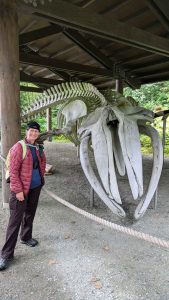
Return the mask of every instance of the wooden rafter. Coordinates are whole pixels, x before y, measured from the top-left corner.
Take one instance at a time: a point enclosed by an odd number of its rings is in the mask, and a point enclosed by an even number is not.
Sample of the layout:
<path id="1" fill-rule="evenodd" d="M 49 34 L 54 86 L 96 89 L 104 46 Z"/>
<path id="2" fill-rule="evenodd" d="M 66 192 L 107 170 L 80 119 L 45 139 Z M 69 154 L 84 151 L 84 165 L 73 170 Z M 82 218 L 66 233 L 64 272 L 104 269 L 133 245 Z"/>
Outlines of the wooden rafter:
<path id="1" fill-rule="evenodd" d="M 152 66 L 152 63 L 150 62 L 141 66 L 134 68 L 133 71 L 135 73 L 143 72 L 144 73 L 149 72 L 147 71 L 152 70 L 165 69 L 167 65 L 165 64 L 168 64 L 169 66 L 169 60 L 163 59 L 164 60 L 160 60 L 155 63 Z"/>
<path id="2" fill-rule="evenodd" d="M 84 0 L 78 4 L 79 6 L 85 8 L 97 0 Z"/>
<path id="3" fill-rule="evenodd" d="M 166 74 L 168 77 L 169 71 L 168 69 L 164 70 L 163 69 L 155 70 L 152 69 L 151 71 L 144 73 L 144 72 L 136 74 L 137 76 L 138 77 L 142 79 L 143 78 L 149 78 L 147 79 L 151 78 L 155 78 L 158 77 L 158 79 L 161 75 L 162 77 L 164 76 L 165 78 Z M 168 80 L 167 78 L 166 80 Z"/>
<path id="4" fill-rule="evenodd" d="M 25 32 L 29 31 L 29 29 L 37 23 L 37 19 L 35 19 L 33 20 L 28 23 L 23 27 L 20 29 L 19 34 L 25 33 Z"/>
<path id="5" fill-rule="evenodd" d="M 158 21 L 154 22 L 153 20 L 153 22 L 148 25 L 148 26 L 143 24 L 141 29 L 144 30 L 151 31 L 149 30 L 155 29 L 160 26 Z M 131 47 L 123 45 L 123 48 L 120 50 L 116 50 L 118 51 L 113 52 L 113 57 L 117 55 L 118 57 L 122 55 L 123 55 L 123 53 L 127 51 L 132 48 Z M 137 53 L 136 57 L 138 57 L 138 61 L 140 58 L 156 55 L 156 53 L 146 52 L 144 53 L 146 54 L 140 54 L 138 55 Z M 134 57 L 133 58 L 133 54 L 131 59 L 130 57 L 127 61 L 127 63 L 133 60 L 134 59 L 136 58 Z M 131 17 L 127 19 L 125 20 L 127 21 L 131 20 L 132 18 Z M 122 64 L 123 64 L 123 60 L 121 57 L 120 60 L 122 60 Z M 111 54 L 110 59 L 112 56 Z M 112 46 L 113 48 L 113 45 Z"/>
<path id="6" fill-rule="evenodd" d="M 158 7 L 166 17 L 169 22 L 169 4 L 168 0 L 154 0 L 154 1 Z"/>
<path id="7" fill-rule="evenodd" d="M 20 81 L 23 82 L 28 82 L 36 84 L 40 84 L 48 86 L 53 86 L 63 82 L 65 81 L 60 80 L 56 80 L 47 78 L 37 77 L 25 74 L 25 73 L 21 71 L 20 74 Z"/>
<path id="8" fill-rule="evenodd" d="M 64 34 L 73 41 L 84 50 L 105 67 L 108 69 L 112 70 L 114 73 L 115 68 L 115 64 L 118 64 L 118 61 L 114 59 L 112 61 L 92 44 L 87 40 L 79 33 L 75 30 L 71 29 L 67 29 L 63 31 Z M 128 73 L 128 76 L 126 76 L 125 72 L 121 66 L 119 64 L 118 69 L 118 73 L 113 75 L 117 77 L 118 78 L 122 78 L 130 87 L 135 88 L 139 88 L 140 84 L 139 81 L 133 80 L 132 81 L 131 74 Z"/>
<path id="9" fill-rule="evenodd" d="M 110 69 L 114 68 L 113 67 L 114 62 L 107 57 L 99 50 L 79 33 L 78 32 L 78 31 L 71 29 L 66 29 L 63 31 L 64 35 L 65 35 L 79 46 L 86 52 L 89 54 L 105 67 Z"/>
<path id="10" fill-rule="evenodd" d="M 129 0 L 124 0 L 126 1 L 122 0 L 124 1 L 120 2 L 119 1 L 115 4 L 111 4 L 110 6 L 103 9 L 104 10 L 99 11 L 99 15 L 100 14 L 104 15 L 108 13 L 109 14 L 113 12 L 114 13 L 115 11 L 120 9 L 124 7 Z"/>
<path id="11" fill-rule="evenodd" d="M 50 25 L 50 26 L 45 27 L 35 30 L 25 33 L 24 33 L 19 36 L 19 45 L 24 45 L 36 40 L 40 39 L 44 37 L 58 33 L 62 31 L 62 29 L 61 27 L 56 25 L 54 26 Z"/>
<path id="12" fill-rule="evenodd" d="M 147 3 L 150 8 L 157 17 L 163 26 L 169 31 L 169 1 L 167 0 L 146 0 Z"/>
<path id="13" fill-rule="evenodd" d="M 136 55 L 131 57 L 132 58 L 128 58 L 126 62 L 125 60 L 123 63 L 123 66 L 130 65 L 130 64 L 134 64 L 134 63 L 136 64 L 140 62 L 141 60 L 141 62 L 148 58 L 149 59 L 153 58 L 155 55 L 155 54 L 148 53 L 140 54 L 140 53 Z"/>
<path id="14" fill-rule="evenodd" d="M 58 70 L 58 69 L 54 67 L 50 67 L 49 70 L 60 77 L 64 80 L 66 81 L 70 81 L 72 76 L 66 72 L 62 70 Z"/>
<path id="15" fill-rule="evenodd" d="M 113 77 L 114 75 L 112 70 L 105 70 L 107 69 L 93 67 L 79 64 L 75 63 L 68 62 L 61 60 L 42 57 L 35 55 L 29 54 L 22 52 L 20 52 L 20 55 L 19 60 L 21 63 L 35 65 L 43 67 L 52 68 L 59 70 L 64 70 L 72 72 L 77 72 L 83 74 L 101 75 L 104 77 Z"/>
<path id="16" fill-rule="evenodd" d="M 163 81 L 168 81 L 169 79 L 169 71 L 161 72 L 161 71 L 157 73 L 156 71 L 156 73 L 148 74 L 141 76 L 141 80 L 142 84 L 149 83 L 151 83 Z"/>
<path id="17" fill-rule="evenodd" d="M 52 67 L 48 68 L 49 70 L 60 77 L 66 81 L 69 81 L 71 78 L 70 74 L 66 73 L 65 71 L 59 70 L 56 68 L 55 69 L 52 65 Z M 29 46 L 25 45 L 24 45 L 20 47 L 21 52 L 25 53 L 29 53 L 34 55 L 34 56 L 42 58 L 42 56 L 38 55 L 40 54 L 32 50 Z"/>
<path id="18" fill-rule="evenodd" d="M 21 84 L 20 89 L 20 91 L 29 92 L 41 93 L 45 90 L 42 88 L 33 87 L 27 86 L 22 86 Z"/>
<path id="19" fill-rule="evenodd" d="M 76 31 L 71 29 L 66 29 L 68 30 L 64 30 L 64 34 L 72 40 L 82 48 L 105 67 L 114 71 L 114 67 L 113 62 L 94 46 L 88 41 L 80 34 Z M 26 33 L 22 34 L 20 37 L 20 45 L 23 45 L 28 43 L 34 40 L 39 39 L 51 34 L 52 34 L 63 31 L 61 27 L 56 25 L 53 25 L 46 27 Z M 70 76 L 66 74 L 65 73 L 65 72 L 50 68 L 50 72 L 51 71 L 58 75 L 65 80 L 69 80 Z M 127 82 L 131 87 L 136 88 L 140 87 L 139 86 L 139 82 L 133 81 L 130 77 L 129 72 L 127 78 L 126 84 Z M 119 68 L 119 73 L 115 76 L 118 77 L 123 78 L 125 81 L 125 74 L 124 70 L 120 67 Z M 37 52 L 36 55 L 38 55 Z"/>
<path id="20" fill-rule="evenodd" d="M 22 0 L 18 0 L 18 5 L 22 8 L 27 8 L 30 12 L 37 16 L 54 23 L 59 24 L 63 26 L 72 28 L 92 34 L 107 39 L 126 44 L 130 46 L 142 49 L 165 56 L 169 56 L 169 40 L 155 35 L 140 29 L 133 27 L 128 24 L 127 25 L 121 22 L 114 20 L 109 16 L 105 18 L 87 10 L 85 10 L 70 3 L 64 1 L 58 0 L 49 4 L 41 5 L 40 3 L 36 9 L 31 4 L 27 4 Z"/>

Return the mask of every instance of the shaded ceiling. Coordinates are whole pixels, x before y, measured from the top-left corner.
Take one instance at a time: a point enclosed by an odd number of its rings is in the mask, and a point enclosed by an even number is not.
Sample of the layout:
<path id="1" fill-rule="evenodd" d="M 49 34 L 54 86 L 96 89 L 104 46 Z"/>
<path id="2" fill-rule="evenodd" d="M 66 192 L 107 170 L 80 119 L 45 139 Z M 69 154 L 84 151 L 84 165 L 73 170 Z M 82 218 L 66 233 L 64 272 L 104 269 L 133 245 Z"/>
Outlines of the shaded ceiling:
<path id="1" fill-rule="evenodd" d="M 37 8 L 23 0 L 18 0 L 19 33 L 20 53 L 20 75 L 21 81 L 31 82 L 40 87 L 39 91 L 44 88 L 65 81 L 86 81 L 93 84 L 100 89 L 108 88 L 114 88 L 115 83 L 115 79 L 121 79 L 125 86 L 129 86 L 133 88 L 139 88 L 141 84 L 169 80 L 169 0 L 163 0 L 68 0 L 52 0 L 52 2 L 45 0 L 45 4 L 41 4 L 37 1 L 38 5 Z"/>

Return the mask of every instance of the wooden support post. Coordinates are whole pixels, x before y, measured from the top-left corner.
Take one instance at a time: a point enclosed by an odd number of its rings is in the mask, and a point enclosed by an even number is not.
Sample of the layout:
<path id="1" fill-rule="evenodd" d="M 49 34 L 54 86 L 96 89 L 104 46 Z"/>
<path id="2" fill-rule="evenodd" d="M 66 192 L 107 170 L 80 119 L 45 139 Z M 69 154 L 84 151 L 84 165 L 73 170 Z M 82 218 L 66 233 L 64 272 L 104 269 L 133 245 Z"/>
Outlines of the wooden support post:
<path id="1" fill-rule="evenodd" d="M 116 79 L 116 91 L 120 93 L 121 94 L 123 94 L 123 81 L 119 79 Z"/>
<path id="2" fill-rule="evenodd" d="M 52 128 L 52 112 L 51 108 L 47 108 L 46 111 L 46 117 L 47 127 L 47 131 L 51 130 Z M 52 141 L 52 137 L 50 137 L 49 136 L 48 141 Z"/>
<path id="3" fill-rule="evenodd" d="M 0 0 L 0 65 L 1 63 L 0 72 L 0 87 L 1 129 L 1 151 L 3 156 L 6 157 L 7 154 L 10 147 L 20 139 L 20 114 L 19 91 L 19 40 L 18 31 L 17 12 L 16 1 L 6 0 Z M 4 173 L 4 165 L 2 168 L 2 192 L 4 207 L 8 206 L 8 196 L 9 184 L 6 184 Z"/>
<path id="4" fill-rule="evenodd" d="M 154 195 L 154 210 L 158 209 L 157 208 L 158 196 L 158 186 L 157 188 Z"/>

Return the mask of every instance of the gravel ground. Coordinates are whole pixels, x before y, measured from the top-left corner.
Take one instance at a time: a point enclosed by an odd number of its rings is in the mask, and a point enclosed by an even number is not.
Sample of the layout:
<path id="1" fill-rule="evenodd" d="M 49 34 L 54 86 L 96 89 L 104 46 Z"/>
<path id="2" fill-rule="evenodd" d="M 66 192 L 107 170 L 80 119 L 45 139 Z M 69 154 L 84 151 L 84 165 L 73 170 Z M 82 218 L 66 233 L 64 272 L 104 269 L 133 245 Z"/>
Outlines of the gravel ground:
<path id="1" fill-rule="evenodd" d="M 42 192 L 38 209 L 34 224 L 34 237 L 39 240 L 39 245 L 34 248 L 30 248 L 18 242 L 15 253 L 15 259 L 10 268 L 0 274 L 0 300 L 96 300 L 100 299 L 105 300 L 169 300 L 169 250 L 111 230 L 90 220 L 86 219 L 60 204 Z M 121 220 L 110 212 L 96 195 L 93 209 L 89 206 L 90 187 L 84 175 L 76 154 L 76 148 L 71 144 L 51 143 L 47 142 L 45 145 L 48 163 L 52 164 L 57 168 L 54 175 L 46 177 L 46 188 L 54 192 L 59 196 L 75 205 L 109 221 L 129 227 L 142 232 L 151 234 L 164 239 L 168 240 L 169 216 L 169 203 L 168 199 L 169 191 L 169 160 L 165 161 L 162 176 L 160 180 L 158 206 L 156 210 L 150 208 L 142 219 L 135 223 L 128 220 Z M 126 177 L 118 179 L 123 201 L 126 203 L 126 208 L 131 210 L 134 206 Z M 9 211 L 0 208 L 0 248 L 3 244 Z M 152 161 L 151 157 L 145 157 L 144 162 L 145 175 L 144 180 L 146 185 L 150 176 Z"/>

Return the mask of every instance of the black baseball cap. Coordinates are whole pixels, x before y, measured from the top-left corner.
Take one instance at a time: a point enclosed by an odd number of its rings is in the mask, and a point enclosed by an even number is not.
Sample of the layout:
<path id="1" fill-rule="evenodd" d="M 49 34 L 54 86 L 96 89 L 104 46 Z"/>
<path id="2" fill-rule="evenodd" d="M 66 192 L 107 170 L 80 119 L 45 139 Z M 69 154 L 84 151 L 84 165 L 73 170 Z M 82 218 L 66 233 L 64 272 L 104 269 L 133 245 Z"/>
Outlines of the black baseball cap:
<path id="1" fill-rule="evenodd" d="M 27 128 L 25 129 L 29 130 L 31 128 L 39 130 L 40 133 L 40 126 L 37 122 L 33 121 L 29 121 L 31 122 L 27 123 Z"/>

